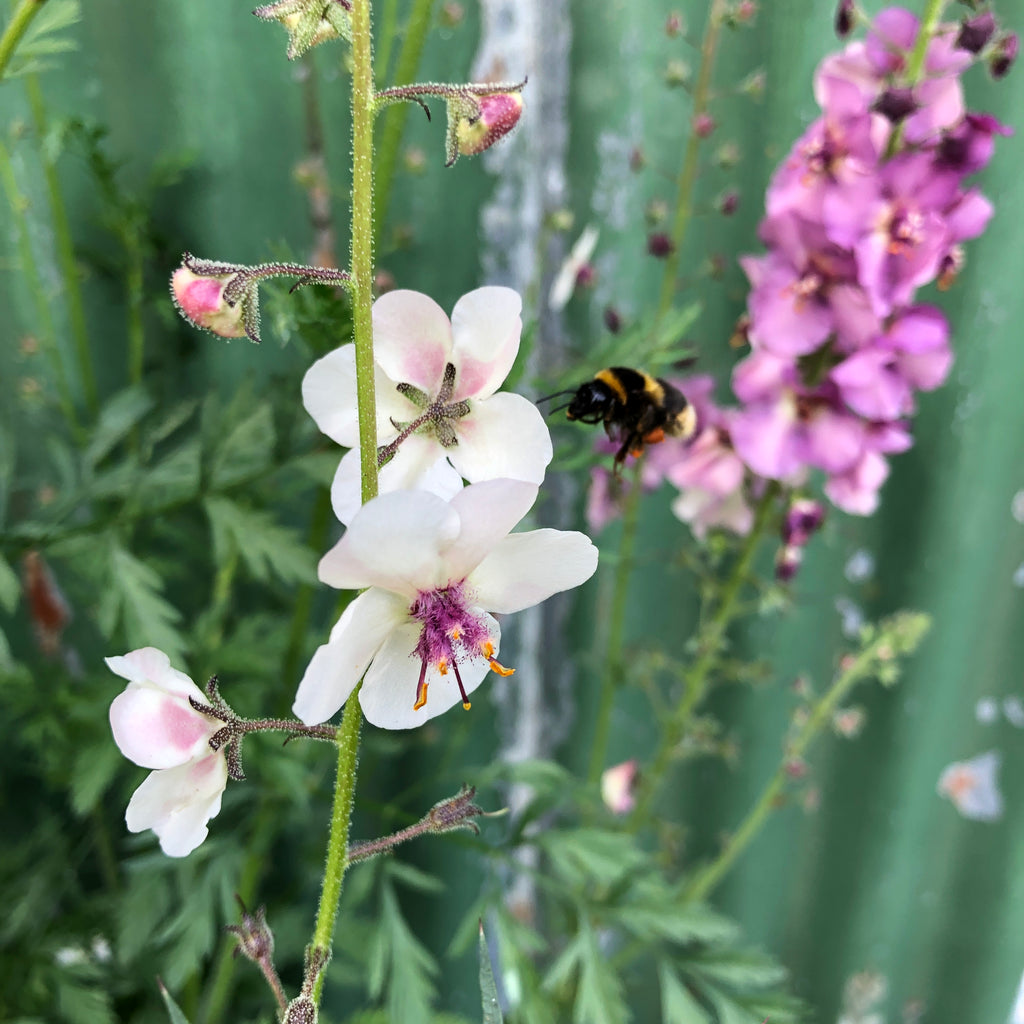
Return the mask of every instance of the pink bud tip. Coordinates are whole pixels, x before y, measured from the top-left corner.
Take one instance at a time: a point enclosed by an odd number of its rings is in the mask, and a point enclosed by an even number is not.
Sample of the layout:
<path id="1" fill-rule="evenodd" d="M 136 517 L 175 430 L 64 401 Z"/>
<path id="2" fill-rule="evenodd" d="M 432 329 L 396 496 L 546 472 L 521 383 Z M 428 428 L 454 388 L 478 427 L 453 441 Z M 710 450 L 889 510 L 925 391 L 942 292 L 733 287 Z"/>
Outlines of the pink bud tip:
<path id="1" fill-rule="evenodd" d="M 474 121 L 464 117 L 459 123 L 457 128 L 458 150 L 463 155 L 475 155 L 487 149 L 518 125 L 523 107 L 523 97 L 518 91 L 486 95 L 479 98 L 480 117 Z"/>
<path id="2" fill-rule="evenodd" d="M 242 303 L 228 305 L 223 294 L 226 283 L 233 278 L 233 274 L 202 276 L 196 274 L 185 265 L 175 270 L 171 280 L 172 296 L 180 313 L 195 326 L 206 329 L 220 336 L 229 338 L 245 336 Z"/>

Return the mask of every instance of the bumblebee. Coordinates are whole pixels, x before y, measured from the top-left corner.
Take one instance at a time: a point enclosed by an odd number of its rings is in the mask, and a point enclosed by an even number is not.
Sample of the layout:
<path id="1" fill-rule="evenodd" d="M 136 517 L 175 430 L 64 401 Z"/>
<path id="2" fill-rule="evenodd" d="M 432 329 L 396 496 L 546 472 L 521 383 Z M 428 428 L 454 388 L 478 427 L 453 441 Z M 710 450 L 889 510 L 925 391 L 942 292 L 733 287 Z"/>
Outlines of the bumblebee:
<path id="1" fill-rule="evenodd" d="M 616 470 L 622 465 L 629 454 L 640 456 L 645 445 L 660 442 L 667 436 L 690 439 L 696 431 L 696 412 L 681 392 L 666 380 L 654 377 L 641 370 L 624 367 L 611 367 L 603 369 L 575 390 L 558 393 L 574 395 L 563 407 L 569 420 L 590 424 L 602 422 L 610 439 L 621 445 L 615 456 Z"/>

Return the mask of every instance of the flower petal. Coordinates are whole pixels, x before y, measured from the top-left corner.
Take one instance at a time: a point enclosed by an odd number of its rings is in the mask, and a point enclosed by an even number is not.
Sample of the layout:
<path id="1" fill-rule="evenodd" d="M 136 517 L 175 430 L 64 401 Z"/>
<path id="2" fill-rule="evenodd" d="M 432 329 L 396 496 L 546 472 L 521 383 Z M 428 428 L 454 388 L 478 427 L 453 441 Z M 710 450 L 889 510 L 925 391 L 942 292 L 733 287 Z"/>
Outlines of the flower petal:
<path id="1" fill-rule="evenodd" d="M 382 729 L 408 729 L 416 727 L 443 713 L 462 701 L 454 671 L 451 667 L 446 675 L 441 675 L 435 666 L 428 666 L 426 678 L 428 689 L 427 703 L 418 710 L 414 709 L 421 663 L 412 654 L 419 636 L 419 625 L 410 623 L 393 631 L 371 665 L 359 694 L 360 705 L 367 720 Z M 477 658 L 459 660 L 458 668 L 466 694 L 473 693 L 489 672 L 489 663 L 485 658 Z M 493 617 L 485 615 L 484 620 L 497 655 L 500 645 L 500 629 Z"/>
<path id="2" fill-rule="evenodd" d="M 580 532 L 544 529 L 505 537 L 471 574 L 469 581 L 481 606 L 497 613 L 512 613 L 539 603 L 554 594 L 580 585 L 592 576 L 597 567 L 598 551 L 589 538 Z"/>
<path id="3" fill-rule="evenodd" d="M 358 589 L 369 586 L 376 586 L 411 599 L 420 590 L 430 589 L 447 580 L 448 575 L 442 555 L 459 534 L 460 525 L 458 513 L 442 497 L 423 491 L 395 491 L 377 497 L 362 507 L 353 518 L 345 535 L 319 562 L 319 577 L 323 582 L 340 589 Z"/>
<path id="4" fill-rule="evenodd" d="M 451 465 L 438 444 L 428 437 L 413 435 L 400 445 L 398 452 L 390 462 L 381 469 L 378 478 L 378 490 L 380 494 L 401 490 L 425 490 L 447 499 L 460 491 L 463 485 L 461 476 Z M 359 452 L 355 448 L 342 458 L 331 487 L 332 508 L 340 522 L 348 526 L 361 507 L 361 481 Z"/>
<path id="5" fill-rule="evenodd" d="M 542 415 L 534 404 L 521 395 L 503 392 L 473 403 L 471 414 L 455 422 L 459 444 L 448 450 L 448 457 L 457 471 L 469 481 L 474 482 L 505 477 L 540 484 L 553 454 L 550 434 Z"/>
<path id="6" fill-rule="evenodd" d="M 170 694 L 185 698 L 194 697 L 199 700 L 205 700 L 203 693 L 187 675 L 171 667 L 169 657 L 161 650 L 151 647 L 144 647 L 131 652 L 125 655 L 106 658 L 105 662 L 114 673 L 131 682 L 140 683 L 148 683 Z"/>
<path id="7" fill-rule="evenodd" d="M 109 717 L 115 742 L 123 755 L 143 768 L 165 769 L 183 765 L 208 752 L 208 739 L 221 727 L 221 723 L 198 712 L 188 702 L 187 697 L 172 695 L 149 683 L 132 683 L 110 704 Z M 205 700 L 202 694 L 190 681 L 196 699 Z"/>
<path id="8" fill-rule="evenodd" d="M 451 508 L 459 515 L 460 528 L 457 540 L 446 552 L 447 579 L 439 582 L 456 581 L 466 578 L 495 546 L 517 525 L 533 506 L 538 492 L 537 485 L 518 480 L 500 479 L 469 485 L 450 501 Z"/>
<path id="9" fill-rule="evenodd" d="M 135 792 L 130 801 L 125 815 L 128 831 L 137 832 L 152 829 L 160 839 L 161 848 L 167 856 L 185 857 L 202 843 L 208 834 L 207 822 L 219 812 L 222 795 L 227 783 L 227 765 L 223 753 L 219 752 L 181 766 L 151 773 Z"/>
<path id="10" fill-rule="evenodd" d="M 432 396 L 436 396 L 442 383 L 445 366 L 452 358 L 452 330 L 447 316 L 434 300 L 419 292 L 401 289 L 386 293 L 374 302 L 372 311 L 375 360 L 392 381 L 411 384 Z"/>
<path id="11" fill-rule="evenodd" d="M 407 606 L 403 600 L 388 592 L 373 588 L 356 597 L 347 607 L 333 629 L 328 643 L 320 646 L 314 654 L 299 684 L 292 712 L 307 725 L 322 723 L 332 717 L 345 703 L 389 633 L 407 621 Z"/>
<path id="12" fill-rule="evenodd" d="M 334 350 L 312 364 L 304 375 L 302 383 L 302 400 L 305 408 L 322 432 L 344 447 L 355 447 L 358 443 L 358 423 L 356 397 L 355 346 L 350 344 Z"/>
<path id="13" fill-rule="evenodd" d="M 504 287 L 492 286 L 477 289 L 464 295 L 455 305 L 452 315 L 453 357 L 457 370 L 454 399 L 485 398 L 493 394 L 505 379 L 514 362 L 520 346 L 522 300 L 516 291 Z"/>

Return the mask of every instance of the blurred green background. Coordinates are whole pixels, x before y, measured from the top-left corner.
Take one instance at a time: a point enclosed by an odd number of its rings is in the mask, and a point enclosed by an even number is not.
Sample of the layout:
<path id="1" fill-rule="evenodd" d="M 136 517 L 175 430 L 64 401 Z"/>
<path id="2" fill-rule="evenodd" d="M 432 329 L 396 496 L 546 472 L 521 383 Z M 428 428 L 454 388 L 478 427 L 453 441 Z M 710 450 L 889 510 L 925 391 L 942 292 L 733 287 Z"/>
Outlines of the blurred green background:
<path id="1" fill-rule="evenodd" d="M 950 293 L 929 296 L 949 313 L 957 359 L 948 385 L 921 399 L 914 450 L 895 458 L 880 512 L 866 521 L 834 513 L 810 549 L 786 614 L 753 607 L 733 651 L 772 664 L 765 684 L 718 691 L 712 706 L 740 750 L 735 762 L 685 761 L 670 786 L 677 816 L 686 823 L 685 860 L 710 856 L 777 766 L 798 675 L 824 688 L 843 649 L 844 611 L 873 620 L 904 607 L 929 612 L 934 627 L 895 690 L 866 687 L 857 698 L 869 717 L 855 742 L 826 737 L 812 757 L 819 809 L 781 808 L 713 900 L 784 963 L 815 1021 L 836 1021 L 846 979 L 865 970 L 888 978 L 883 1021 L 1005 1022 L 1024 967 L 1024 733 L 1000 711 L 992 723 L 978 719 L 978 701 L 1024 697 L 1024 499 L 1024 401 L 1023 316 L 1021 67 L 1000 83 L 975 68 L 967 82 L 968 103 L 1014 126 L 982 179 L 997 213 Z M 308 256 L 314 241 L 307 193 L 295 172 L 311 140 L 304 122 L 315 87 L 342 265 L 347 251 L 348 87 L 337 47 L 288 64 L 283 29 L 256 21 L 244 4 L 192 0 L 144 5 L 92 0 L 69 35 L 78 45 L 35 79 L 44 109 L 31 107 L 24 77 L 0 84 L 0 120 L 6 172 L 0 248 L 0 378 L 7 463 L 16 462 L 13 490 L 61 481 L 28 468 L 52 451 L 54 375 L 24 339 L 53 337 L 71 366 L 74 323 L 59 273 L 59 239 L 47 193 L 46 167 L 58 174 L 82 286 L 86 330 L 102 398 L 126 386 L 131 323 L 145 331 L 146 382 L 165 400 L 272 392 L 301 420 L 297 382 L 312 357 L 332 345 L 330 322 L 298 323 L 279 294 L 266 299 L 263 346 L 202 336 L 175 318 L 164 283 L 183 252 L 242 263 Z M 489 160 L 463 160 L 444 170 L 440 108 L 431 124 L 411 109 L 378 261 L 400 285 L 430 293 L 445 307 L 481 283 L 511 283 L 528 294 L 526 318 L 536 321 L 531 370 L 540 379 L 575 365 L 585 378 L 608 304 L 632 321 L 656 303 L 662 266 L 644 252 L 649 202 L 671 201 L 688 125 L 688 92 L 665 84 L 671 61 L 697 65 L 692 45 L 663 31 L 667 15 L 678 8 L 693 39 L 700 38 L 707 4 L 650 0 L 526 1 L 478 10 L 471 1 L 454 25 L 436 3 L 419 78 L 468 80 L 482 36 L 505 58 L 488 66 L 510 80 L 528 74 L 526 125 Z M 714 78 L 716 131 L 707 148 L 677 306 L 699 299 L 703 312 L 689 335 L 702 368 L 723 375 L 737 355 L 726 343 L 746 296 L 735 256 L 754 249 L 763 193 L 773 168 L 816 112 L 810 87 L 815 64 L 837 45 L 826 0 L 769 0 L 748 29 L 724 32 Z M 87 670 L 79 681 L 35 658 L 25 609 L 4 620 L 14 660 L 33 664 L 35 706 L 19 687 L 3 720 L 6 843 L 24 848 L 6 858 L 2 886 L 23 897 L 37 853 L 62 841 L 36 825 L 59 810 L 75 759 L 74 730 L 46 732 L 40 716 L 61 714 L 61 687 L 71 686 L 99 716 L 120 685 L 97 668 L 101 655 L 121 652 L 89 627 L 89 582 L 60 576 L 79 618 L 69 632 Z M 474 702 L 473 721 L 444 719 L 410 739 L 368 734 L 357 806 L 357 836 L 406 822 L 392 805 L 424 809 L 517 739 L 508 699 Z M 633 657 L 661 647 L 681 656 L 697 610 L 691 576 L 664 571 L 691 538 L 669 513 L 667 489 L 644 502 L 626 645 Z M 271 866 L 249 857 L 254 899 L 295 905 L 283 930 L 300 944 L 316 895 L 315 865 L 325 817 L 327 776 L 301 795 L 308 832 L 275 841 Z M 448 891 L 406 901 L 417 938 L 439 956 L 492 868 L 471 847 L 440 841 L 410 848 L 403 857 L 444 879 Z M 100 884 L 90 819 L 107 818 L 111 860 L 133 855 L 136 876 L 151 845 L 119 831 L 120 807 L 142 773 L 119 763 L 89 800 L 69 800 L 66 859 L 82 888 Z M 551 675 L 546 733 L 563 763 L 585 772 L 593 720 L 594 666 L 585 657 L 571 684 Z M 1001 753 L 1005 816 L 994 824 L 964 820 L 935 790 L 943 767 L 993 748 Z M 600 225 L 596 283 L 556 318 L 538 302 L 574 235 L 588 223 Z M 655 732 L 645 702 L 624 693 L 616 708 L 610 762 L 646 755 Z M 47 950 L 60 946 L 65 894 L 42 893 L 6 936 L 44 935 Z M 472 1016 L 478 1000 L 472 952 L 442 961 L 441 1004 Z M 218 843 L 276 809 L 256 792 L 229 802 L 211 832 Z M 212 584 L 184 575 L 169 593 L 189 632 Z M 202 859 L 174 883 L 226 905 L 238 874 L 202 883 Z M 83 139 L 70 120 L 106 129 L 107 197 Z M 287 708 L 295 677 L 263 664 L 268 698 Z M 333 596 L 317 591 L 305 656 L 331 620 Z M 315 492 L 307 488 L 286 501 L 285 519 L 305 532 Z M 566 649 L 583 651 L 595 643 L 592 617 L 578 611 Z M 195 677 L 218 669 L 230 697 L 231 671 L 212 657 L 213 642 L 188 665 Z M 313 873 L 267 892 L 261 877 L 284 878 L 298 847 Z M 552 235 L 543 218 L 565 206 L 576 218 L 572 232 Z M 1000 0 L 998 14 L 1009 27 L 1024 27 L 1024 1 Z M 379 3 L 377 20 L 405 24 L 406 0 Z M 727 219 L 713 209 L 725 188 L 739 191 L 739 212 Z M 559 509 L 583 507 L 580 487 L 562 480 Z M 738 149 L 734 167 L 714 167 L 710 158 L 726 142 Z M 5 978 L 4 1019 L 27 1018 Z M 766 76 L 760 100 L 737 88 L 758 69 Z M 559 430 L 559 451 L 578 453 L 589 439 Z M 45 297 L 38 303 L 25 268 L 30 251 Z M 283 622 L 292 614 L 286 589 L 270 612 Z M 142 276 L 135 309 L 127 301 L 132 273 Z M 640 147 L 646 167 L 630 171 L 630 152 Z M 636 1019 L 657 1019 L 656 995 Z M 73 399 L 83 408 L 81 381 L 71 373 Z M 329 775 L 329 758 L 302 755 Z M 195 964 L 176 975 L 195 987 Z M 601 538 L 614 551 L 617 525 Z"/>

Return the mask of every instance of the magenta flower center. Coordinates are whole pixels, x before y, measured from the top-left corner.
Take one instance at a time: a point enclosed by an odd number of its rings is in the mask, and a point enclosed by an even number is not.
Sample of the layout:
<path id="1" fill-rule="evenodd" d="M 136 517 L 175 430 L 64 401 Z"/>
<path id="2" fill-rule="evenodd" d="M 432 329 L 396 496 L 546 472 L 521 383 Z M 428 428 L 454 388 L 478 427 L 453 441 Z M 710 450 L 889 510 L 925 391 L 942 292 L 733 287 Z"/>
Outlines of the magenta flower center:
<path id="1" fill-rule="evenodd" d="M 463 706 L 467 711 L 471 706 L 459 670 L 460 660 L 483 657 L 488 661 L 492 670 L 504 676 L 514 672 L 494 660 L 495 646 L 481 610 L 470 605 L 464 579 L 441 589 L 419 592 L 409 610 L 411 617 L 421 623 L 422 629 L 413 654 L 421 660 L 421 669 L 413 708 L 418 710 L 426 704 L 428 684 L 425 677 L 429 666 L 435 666 L 442 675 L 447 675 L 450 669 L 454 674 L 462 697 Z"/>
<path id="2" fill-rule="evenodd" d="M 924 236 L 924 218 L 919 210 L 901 206 L 894 208 L 889 223 L 889 250 L 892 255 L 900 254 L 909 255 L 910 251 L 922 243 Z"/>

